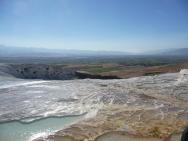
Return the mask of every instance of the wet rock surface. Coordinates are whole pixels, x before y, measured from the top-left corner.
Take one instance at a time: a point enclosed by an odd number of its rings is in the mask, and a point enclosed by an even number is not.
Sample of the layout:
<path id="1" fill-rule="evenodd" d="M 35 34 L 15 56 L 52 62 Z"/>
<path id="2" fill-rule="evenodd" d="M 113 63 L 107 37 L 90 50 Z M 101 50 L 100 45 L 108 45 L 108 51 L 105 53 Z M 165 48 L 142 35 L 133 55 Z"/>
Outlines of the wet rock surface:
<path id="1" fill-rule="evenodd" d="M 86 140 L 91 141 L 103 141 L 98 137 L 107 133 L 117 131 L 136 136 L 145 141 L 144 138 L 151 138 L 151 141 L 158 140 L 165 141 L 163 140 L 179 141 L 179 135 L 177 138 L 175 135 L 182 132 L 183 128 L 188 125 L 188 79 L 187 70 L 183 70 L 179 73 L 175 73 L 152 76 L 142 77 L 120 80 L 83 80 L 81 85 L 86 82 L 92 85 L 91 89 L 86 89 L 79 94 L 83 96 L 81 102 L 85 106 L 90 107 L 88 113 L 92 115 L 81 122 L 72 125 L 67 128 L 61 130 L 52 135 L 47 138 L 41 138 L 34 141 L 44 140 L 57 141 L 69 140 L 78 141 L 82 141 Z M 96 87 L 92 89 L 94 85 Z M 126 138 L 129 136 L 125 136 L 125 140 Z M 135 141 L 137 139 L 132 139 Z"/>

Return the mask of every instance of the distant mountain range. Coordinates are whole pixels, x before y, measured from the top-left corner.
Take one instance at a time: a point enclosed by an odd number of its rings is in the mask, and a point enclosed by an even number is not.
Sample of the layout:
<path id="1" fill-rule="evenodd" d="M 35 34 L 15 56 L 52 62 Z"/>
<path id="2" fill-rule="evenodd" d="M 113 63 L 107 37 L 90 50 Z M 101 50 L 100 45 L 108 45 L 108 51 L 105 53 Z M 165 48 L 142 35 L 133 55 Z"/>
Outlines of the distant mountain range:
<path id="1" fill-rule="evenodd" d="M 78 50 L 58 49 L 54 49 L 38 48 L 20 47 L 16 47 L 0 45 L 0 57 L 77 57 L 102 56 L 116 56 L 125 55 L 129 55 L 130 53 L 114 51 L 96 51 L 82 50 Z"/>
<path id="2" fill-rule="evenodd" d="M 188 48 L 181 48 L 179 49 L 170 49 L 159 52 L 158 54 L 172 56 L 188 56 Z"/>
<path id="3" fill-rule="evenodd" d="M 111 56 L 122 56 L 131 55 L 135 55 L 135 54 L 121 51 L 98 51 L 80 50 L 72 50 L 54 49 L 38 48 L 20 47 L 16 47 L 0 45 L 0 57 L 85 57 L 100 56 L 104 57 Z M 146 52 L 141 54 L 137 54 L 138 55 L 154 55 L 173 56 L 188 56 L 188 48 L 182 48 L 178 49 L 174 49 L 162 50 L 154 52 Z"/>
<path id="4" fill-rule="evenodd" d="M 187 56 L 188 58 L 188 48 L 173 48 L 169 49 L 163 49 L 151 51 L 142 52 L 142 53 L 136 55 L 145 55 L 160 56 Z"/>

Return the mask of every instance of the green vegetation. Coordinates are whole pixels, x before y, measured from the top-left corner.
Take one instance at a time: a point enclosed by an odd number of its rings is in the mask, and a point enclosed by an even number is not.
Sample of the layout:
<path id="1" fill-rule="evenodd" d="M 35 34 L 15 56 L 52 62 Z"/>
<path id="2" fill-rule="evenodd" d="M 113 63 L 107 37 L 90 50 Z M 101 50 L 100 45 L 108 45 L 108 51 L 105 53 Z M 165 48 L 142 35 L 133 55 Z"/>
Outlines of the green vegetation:
<path id="1" fill-rule="evenodd" d="M 123 68 L 117 67 L 111 66 L 113 67 L 106 67 L 95 65 L 97 66 L 90 66 L 87 68 L 82 70 L 92 73 L 99 73 L 108 72 L 120 70 L 123 70 Z"/>
<path id="2" fill-rule="evenodd" d="M 144 66 L 155 66 L 169 64 L 174 64 L 179 63 L 188 62 L 188 56 L 174 56 L 176 57 L 168 56 L 137 56 L 131 55 L 133 56 L 114 56 L 96 57 L 97 56 L 89 57 L 61 57 L 57 58 L 53 57 L 49 58 L 44 57 L 40 58 L 39 57 L 33 58 L 18 58 L 20 57 L 14 58 L 10 58 L 12 57 L 6 58 L 0 58 L 0 63 L 14 63 L 33 64 L 33 63 L 40 64 L 54 64 L 73 65 L 77 64 L 78 65 L 88 64 L 89 65 L 97 65 L 111 63 L 117 64 L 125 66 L 133 66 L 137 65 Z M 101 72 L 106 71 L 106 68 L 100 68 L 99 70 L 93 70 Z M 115 68 L 111 68 L 112 70 Z"/>
<path id="3" fill-rule="evenodd" d="M 162 72 L 150 72 L 152 73 L 148 72 L 150 73 L 145 73 L 144 76 L 151 76 L 155 75 L 162 74 Z"/>

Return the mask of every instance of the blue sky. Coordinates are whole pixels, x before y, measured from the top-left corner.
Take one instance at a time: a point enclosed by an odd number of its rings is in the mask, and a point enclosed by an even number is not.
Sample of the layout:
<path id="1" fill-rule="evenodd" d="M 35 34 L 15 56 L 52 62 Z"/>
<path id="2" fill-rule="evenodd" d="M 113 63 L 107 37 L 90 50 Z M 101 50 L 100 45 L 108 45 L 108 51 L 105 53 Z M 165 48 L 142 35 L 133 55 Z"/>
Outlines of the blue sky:
<path id="1" fill-rule="evenodd" d="M 0 0 L 0 44 L 6 45 L 28 47 L 60 48 L 65 49 L 99 50 L 109 50 L 135 52 L 173 48 L 181 48 L 188 47 L 188 0 Z"/>

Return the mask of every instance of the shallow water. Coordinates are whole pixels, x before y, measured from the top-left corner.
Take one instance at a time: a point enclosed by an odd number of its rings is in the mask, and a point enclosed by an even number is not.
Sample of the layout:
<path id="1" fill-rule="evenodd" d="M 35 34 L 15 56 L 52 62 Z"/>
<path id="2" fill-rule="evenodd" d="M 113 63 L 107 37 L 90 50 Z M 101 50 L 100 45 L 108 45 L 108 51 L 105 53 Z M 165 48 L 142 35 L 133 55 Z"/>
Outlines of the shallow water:
<path id="1" fill-rule="evenodd" d="M 51 134 L 57 130 L 59 130 L 83 117 L 84 111 L 80 113 L 79 106 L 74 107 L 74 101 L 75 95 L 70 92 L 69 87 L 69 82 L 67 83 L 64 81 L 54 81 L 32 80 L 28 80 L 13 78 L 15 77 L 0 76 L 0 141 L 30 141 L 35 138 L 41 136 L 46 136 L 49 134 Z"/>
<path id="2" fill-rule="evenodd" d="M 0 141 L 31 141 L 31 140 L 40 136 L 46 136 L 53 133 L 54 131 L 59 130 L 65 127 L 65 126 L 77 121 L 83 117 L 84 116 L 72 116 L 72 117 L 50 118 L 42 119 L 34 122 L 28 123 L 22 123 L 18 121 L 14 121 L 0 124 Z"/>

